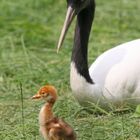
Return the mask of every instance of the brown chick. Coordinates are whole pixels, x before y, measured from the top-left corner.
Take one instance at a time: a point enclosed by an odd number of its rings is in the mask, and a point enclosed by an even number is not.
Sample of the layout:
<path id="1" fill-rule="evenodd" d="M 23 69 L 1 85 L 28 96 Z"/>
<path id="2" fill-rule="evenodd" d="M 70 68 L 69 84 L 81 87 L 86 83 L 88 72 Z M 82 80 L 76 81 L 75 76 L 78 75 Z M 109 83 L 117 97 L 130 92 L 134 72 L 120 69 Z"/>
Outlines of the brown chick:
<path id="1" fill-rule="evenodd" d="M 58 118 L 53 115 L 52 109 L 55 102 L 57 98 L 57 92 L 54 86 L 50 85 L 46 85 L 39 90 L 37 94 L 32 97 L 32 99 L 44 99 L 46 103 L 44 105 L 41 109 L 39 115 L 39 117 L 40 131 L 43 136 L 45 140 L 76 140 L 76 136 L 74 131 L 70 125 L 63 120 Z"/>

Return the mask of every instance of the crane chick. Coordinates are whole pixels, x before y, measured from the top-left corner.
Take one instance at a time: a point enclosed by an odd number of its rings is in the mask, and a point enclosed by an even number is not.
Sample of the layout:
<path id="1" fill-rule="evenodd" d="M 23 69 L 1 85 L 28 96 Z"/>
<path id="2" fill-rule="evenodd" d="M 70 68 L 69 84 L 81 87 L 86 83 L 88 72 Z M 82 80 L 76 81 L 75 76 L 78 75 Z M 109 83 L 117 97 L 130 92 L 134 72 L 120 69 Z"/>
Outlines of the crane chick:
<path id="1" fill-rule="evenodd" d="M 52 109 L 54 104 L 57 99 L 57 92 L 54 86 L 50 85 L 46 85 L 41 88 L 40 89 L 37 94 L 32 97 L 32 99 L 41 99 L 45 100 L 46 103 L 44 105 L 41 109 L 39 115 L 39 117 L 40 131 L 45 140 L 76 140 L 76 136 L 74 131 L 70 125 L 63 120 L 58 118 L 53 115 Z"/>

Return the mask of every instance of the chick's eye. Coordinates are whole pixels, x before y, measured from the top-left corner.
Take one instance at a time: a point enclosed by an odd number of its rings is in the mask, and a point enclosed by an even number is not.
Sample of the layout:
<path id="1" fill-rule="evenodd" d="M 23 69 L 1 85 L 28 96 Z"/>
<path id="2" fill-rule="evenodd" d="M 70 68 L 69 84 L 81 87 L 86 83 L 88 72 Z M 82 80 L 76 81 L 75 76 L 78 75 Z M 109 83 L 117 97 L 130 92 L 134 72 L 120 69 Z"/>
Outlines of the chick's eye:
<path id="1" fill-rule="evenodd" d="M 45 92 L 43 92 L 42 95 L 46 97 L 50 95 L 49 94 Z"/>

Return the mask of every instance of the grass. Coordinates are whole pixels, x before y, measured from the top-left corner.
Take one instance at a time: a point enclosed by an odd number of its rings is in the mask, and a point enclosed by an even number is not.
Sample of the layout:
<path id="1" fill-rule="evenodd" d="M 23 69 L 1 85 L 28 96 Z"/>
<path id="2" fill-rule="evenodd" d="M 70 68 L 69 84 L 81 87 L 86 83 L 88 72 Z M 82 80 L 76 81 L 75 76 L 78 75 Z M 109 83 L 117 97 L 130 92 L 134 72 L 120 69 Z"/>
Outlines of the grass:
<path id="1" fill-rule="evenodd" d="M 3 140 L 40 140 L 42 139 L 38 131 L 38 116 L 39 110 L 42 104 L 41 102 L 33 102 L 30 98 L 41 86 L 50 83 L 57 87 L 59 94 L 59 99 L 54 108 L 55 115 L 62 117 L 73 126 L 77 134 L 79 140 L 140 140 L 140 122 L 139 118 L 133 116 L 134 111 L 130 111 L 126 113 L 118 113 L 114 114 L 109 112 L 105 115 L 97 115 L 96 111 L 93 108 L 93 114 L 88 112 L 76 102 L 71 92 L 69 85 L 69 68 L 74 26 L 73 24 L 68 34 L 62 49 L 58 55 L 56 52 L 56 46 L 65 15 L 66 7 L 66 1 L 48 0 L 39 0 L 41 1 L 33 0 L 0 0 L 0 77 L 0 139 Z M 97 0 L 96 14 L 89 45 L 89 63 L 91 64 L 99 54 L 112 47 L 121 43 L 138 38 L 139 38 L 140 26 L 139 27 L 140 19 L 139 15 L 140 11 L 139 7 L 140 1 L 138 0 L 133 1 L 131 0 L 121 0 L 115 1 L 109 0 L 106 2 L 101 0 Z M 22 84 L 23 102 L 21 100 L 21 86 Z"/>

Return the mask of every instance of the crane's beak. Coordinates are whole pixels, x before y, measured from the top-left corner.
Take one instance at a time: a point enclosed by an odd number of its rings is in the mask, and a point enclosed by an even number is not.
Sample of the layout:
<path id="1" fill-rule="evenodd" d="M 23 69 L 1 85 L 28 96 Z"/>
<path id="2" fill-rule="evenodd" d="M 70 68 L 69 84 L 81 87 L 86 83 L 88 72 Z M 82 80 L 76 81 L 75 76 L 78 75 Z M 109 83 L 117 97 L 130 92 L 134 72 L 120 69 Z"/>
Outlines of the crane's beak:
<path id="1" fill-rule="evenodd" d="M 40 99 L 42 97 L 38 94 L 37 94 L 33 96 L 32 99 Z"/>
<path id="2" fill-rule="evenodd" d="M 67 32 L 76 14 L 75 9 L 70 6 L 69 6 L 67 10 L 65 21 L 62 29 L 58 44 L 57 48 L 57 52 L 58 52 L 62 45 L 65 38 Z"/>

